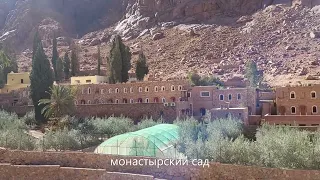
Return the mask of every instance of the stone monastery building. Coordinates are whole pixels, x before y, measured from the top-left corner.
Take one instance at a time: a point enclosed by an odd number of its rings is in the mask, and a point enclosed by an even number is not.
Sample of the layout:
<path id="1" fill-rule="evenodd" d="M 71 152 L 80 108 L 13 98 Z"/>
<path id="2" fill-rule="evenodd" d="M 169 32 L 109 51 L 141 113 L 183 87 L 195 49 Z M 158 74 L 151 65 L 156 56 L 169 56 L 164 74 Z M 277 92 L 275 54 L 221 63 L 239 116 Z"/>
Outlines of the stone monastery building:
<path id="1" fill-rule="evenodd" d="M 319 110 L 320 104 L 320 85 L 288 87 L 280 87 L 268 91 L 264 91 L 254 88 L 235 88 L 229 87 L 221 88 L 214 86 L 191 86 L 187 79 L 161 80 L 150 75 L 143 81 L 137 81 L 132 77 L 128 83 L 107 84 L 107 78 L 103 76 L 92 76 L 72 77 L 70 83 L 62 85 L 70 85 L 76 87 L 77 91 L 75 102 L 77 108 L 74 115 L 81 117 L 96 116 L 126 116 L 138 121 L 144 118 L 162 118 L 170 123 L 178 117 L 182 118 L 190 116 L 201 119 L 210 113 L 212 119 L 223 118 L 227 117 L 231 115 L 242 120 L 248 125 L 258 125 L 262 123 L 279 124 L 295 126 L 318 126 L 320 122 Z M 22 115 L 33 108 L 32 103 L 29 97 L 28 79 L 21 80 L 21 73 L 11 73 L 8 77 L 8 84 L 0 92 L 0 108 Z"/>

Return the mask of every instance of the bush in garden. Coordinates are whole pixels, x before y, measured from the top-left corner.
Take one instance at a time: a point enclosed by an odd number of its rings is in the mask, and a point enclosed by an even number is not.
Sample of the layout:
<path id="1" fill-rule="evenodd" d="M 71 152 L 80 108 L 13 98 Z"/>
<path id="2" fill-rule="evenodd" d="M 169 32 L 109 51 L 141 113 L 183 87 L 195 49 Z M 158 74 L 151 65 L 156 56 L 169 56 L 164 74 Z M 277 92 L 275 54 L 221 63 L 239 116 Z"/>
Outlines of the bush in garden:
<path id="1" fill-rule="evenodd" d="M 29 126 L 35 126 L 36 124 L 35 116 L 35 112 L 34 111 L 30 111 L 28 112 L 27 112 L 25 116 L 23 118 L 24 122 Z"/>
<path id="2" fill-rule="evenodd" d="M 41 148 L 49 150 L 47 149 L 53 149 L 57 151 L 64 150 L 75 150 L 80 149 L 81 145 L 81 144 L 78 138 L 78 134 L 75 129 L 70 131 L 66 128 L 62 130 L 52 131 L 50 131 L 44 136 L 42 144 L 43 147 Z"/>
<path id="3" fill-rule="evenodd" d="M 108 136 L 106 137 L 112 137 L 121 134 L 126 133 L 131 131 L 133 126 L 134 126 L 133 122 L 131 119 L 123 117 L 110 117 L 108 118 L 99 118 L 91 119 L 96 130 L 97 134 L 104 135 Z"/>
<path id="4" fill-rule="evenodd" d="M 161 123 L 160 121 L 155 121 L 151 118 L 149 119 L 145 119 L 140 122 L 135 126 L 134 127 L 132 130 L 133 131 L 135 131 L 151 127 L 157 125 Z"/>
<path id="5" fill-rule="evenodd" d="M 287 168 L 307 168 L 311 166 L 311 154 L 314 148 L 314 144 L 310 140 L 310 132 L 306 131 L 301 131 L 293 128 L 287 127 L 280 127 L 268 126 L 266 125 L 259 129 L 256 136 L 257 139 L 255 143 L 260 151 L 261 165 L 270 167 Z"/>
<path id="6" fill-rule="evenodd" d="M 228 116 L 227 118 L 216 119 L 216 120 L 209 122 L 207 126 L 207 130 L 210 135 L 214 136 L 217 134 L 222 134 L 223 137 L 233 138 L 234 139 L 241 135 L 243 133 L 244 129 L 244 123 L 240 120 L 232 116 Z"/>

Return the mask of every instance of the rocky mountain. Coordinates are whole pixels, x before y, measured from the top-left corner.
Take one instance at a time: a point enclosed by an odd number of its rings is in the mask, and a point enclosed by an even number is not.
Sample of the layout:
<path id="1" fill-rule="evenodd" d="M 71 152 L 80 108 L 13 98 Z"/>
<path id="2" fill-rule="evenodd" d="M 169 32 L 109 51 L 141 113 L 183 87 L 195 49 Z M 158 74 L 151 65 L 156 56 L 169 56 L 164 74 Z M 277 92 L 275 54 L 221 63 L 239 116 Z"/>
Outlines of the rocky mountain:
<path id="1" fill-rule="evenodd" d="M 147 56 L 151 70 L 157 75 L 167 78 L 182 76 L 191 70 L 196 70 L 201 74 L 212 74 L 226 80 L 242 77 L 244 70 L 245 61 L 251 59 L 256 61 L 259 69 L 264 71 L 265 81 L 272 85 L 281 85 L 288 83 L 318 82 L 319 70 L 318 66 L 319 29 L 320 0 L 107 0 L 1 0 L 0 5 L 0 41 L 16 50 L 20 70 L 27 71 L 30 65 L 32 38 L 37 29 L 40 33 L 49 58 L 51 54 L 51 43 L 54 33 L 58 38 L 59 53 L 68 52 L 73 41 L 78 45 L 81 64 L 81 70 L 89 72 L 96 68 L 96 46 L 100 44 L 104 60 L 107 55 L 109 49 L 108 45 L 110 37 L 116 33 L 120 34 L 135 55 L 138 51 L 143 50 Z"/>

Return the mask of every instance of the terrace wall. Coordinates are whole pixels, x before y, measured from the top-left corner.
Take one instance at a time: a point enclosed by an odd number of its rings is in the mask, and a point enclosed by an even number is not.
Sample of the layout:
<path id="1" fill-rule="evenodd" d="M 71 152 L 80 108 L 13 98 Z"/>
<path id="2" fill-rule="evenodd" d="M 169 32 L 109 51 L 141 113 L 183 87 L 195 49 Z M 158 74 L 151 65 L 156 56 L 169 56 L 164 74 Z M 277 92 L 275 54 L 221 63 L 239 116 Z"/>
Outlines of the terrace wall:
<path id="1" fill-rule="evenodd" d="M 295 126 L 293 125 L 299 126 L 297 125 L 312 126 L 319 126 L 320 124 L 320 116 L 318 115 L 267 115 L 262 118 L 262 123 L 267 123 L 275 125 L 290 125 Z"/>
<path id="2" fill-rule="evenodd" d="M 122 172 L 122 174 L 116 173 L 110 173 L 106 176 L 112 176 L 115 178 L 107 178 L 110 179 L 127 179 L 132 176 L 123 173 L 145 174 L 153 176 L 157 178 L 176 179 L 235 179 L 239 180 L 256 179 L 269 179 L 298 180 L 302 179 L 307 180 L 313 180 L 320 179 L 320 171 L 316 170 L 296 170 L 284 169 L 266 168 L 251 166 L 232 165 L 216 163 L 210 163 L 210 167 L 192 166 L 190 161 L 189 165 L 171 166 L 160 166 L 160 169 L 155 166 L 135 166 L 131 165 L 117 166 L 111 165 L 111 159 L 146 159 L 148 158 L 136 157 L 126 157 L 75 152 L 74 153 L 60 152 L 35 152 L 13 151 L 2 149 L 0 152 L 0 163 L 6 163 L 28 165 L 60 165 L 56 166 L 52 166 L 51 171 L 44 171 L 43 167 L 25 169 L 16 170 L 19 166 L 12 166 L 4 168 L 0 166 L 0 172 L 1 179 L 7 179 L 14 176 L 17 177 L 17 174 L 27 175 L 31 177 L 36 175 L 43 179 L 52 173 L 52 177 L 58 174 L 63 179 L 84 179 L 81 177 L 88 177 L 94 179 L 102 174 L 103 170 L 98 169 L 104 169 L 109 172 Z M 88 168 L 97 169 L 97 171 L 83 171 L 83 169 L 75 169 L 78 168 Z M 140 176 L 140 179 L 153 179 L 149 176 Z M 60 168 L 59 166 L 74 167 L 75 168 Z M 82 172 L 88 175 L 80 177 Z M 12 170 L 12 167 L 16 169 Z"/>

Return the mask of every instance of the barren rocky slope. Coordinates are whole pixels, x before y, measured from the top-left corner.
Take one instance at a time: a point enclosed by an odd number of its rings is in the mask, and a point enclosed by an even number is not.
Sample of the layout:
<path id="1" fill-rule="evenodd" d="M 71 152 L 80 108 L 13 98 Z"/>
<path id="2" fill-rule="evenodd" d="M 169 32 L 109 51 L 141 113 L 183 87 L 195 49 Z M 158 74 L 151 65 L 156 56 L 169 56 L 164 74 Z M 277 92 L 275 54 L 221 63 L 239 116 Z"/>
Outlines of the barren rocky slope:
<path id="1" fill-rule="evenodd" d="M 136 55 L 139 50 L 144 51 L 148 58 L 148 63 L 154 73 L 166 78 L 181 76 L 194 69 L 203 74 L 213 74 L 224 79 L 231 79 L 235 76 L 239 77 L 243 74 L 245 61 L 251 59 L 257 61 L 259 69 L 264 71 L 265 81 L 272 85 L 276 85 L 304 83 L 306 75 L 313 75 L 308 79 L 317 79 L 319 70 L 318 65 L 319 28 L 319 0 L 141 0 L 112 0 L 108 1 L 98 0 L 92 1 L 82 0 L 4 0 L 0 5 L 0 41 L 12 46 L 17 50 L 20 70 L 27 71 L 29 67 L 31 54 L 30 48 L 34 32 L 38 28 L 42 37 L 44 46 L 49 57 L 51 53 L 51 40 L 54 33 L 58 36 L 59 52 L 67 52 L 72 41 L 76 42 L 79 46 L 79 53 L 81 61 L 81 69 L 87 71 L 96 69 L 96 46 L 101 44 L 102 54 L 105 60 L 109 50 L 108 43 L 112 34 L 120 33 Z M 4 20 L 2 14 L 8 14 Z M 304 6 L 294 6 L 300 3 Z M 317 80 L 307 82 L 318 82 Z"/>

